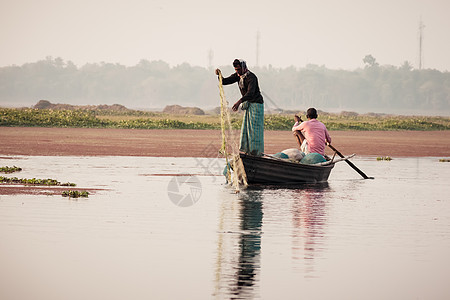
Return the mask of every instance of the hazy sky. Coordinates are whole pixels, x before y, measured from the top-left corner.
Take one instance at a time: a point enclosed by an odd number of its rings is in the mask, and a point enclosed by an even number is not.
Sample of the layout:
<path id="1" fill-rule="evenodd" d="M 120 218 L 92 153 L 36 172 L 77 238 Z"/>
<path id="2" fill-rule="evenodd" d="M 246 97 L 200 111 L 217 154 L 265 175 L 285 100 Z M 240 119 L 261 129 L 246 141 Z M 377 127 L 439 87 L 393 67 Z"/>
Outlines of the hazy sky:
<path id="1" fill-rule="evenodd" d="M 172 66 L 186 62 L 192 65 L 207 67 L 209 50 L 213 50 L 212 66 L 229 65 L 235 57 L 246 59 L 250 68 L 256 64 L 256 35 L 260 31 L 259 66 L 285 67 L 289 66 L 302 67 L 309 63 L 335 69 L 339 68 L 351 70 L 363 66 L 362 58 L 369 53 L 382 65 L 388 64 L 398 66 L 407 61 L 417 68 L 419 55 L 418 44 L 418 30 L 420 17 L 424 24 L 424 67 L 450 72 L 450 0 L 321 0 L 220 1 L 212 0 L 122 0 L 0 0 L 0 66 L 15 65 L 41 60 L 47 56 L 60 57 L 81 66 L 86 63 L 107 62 L 135 65 L 142 59 L 167 61 Z"/>

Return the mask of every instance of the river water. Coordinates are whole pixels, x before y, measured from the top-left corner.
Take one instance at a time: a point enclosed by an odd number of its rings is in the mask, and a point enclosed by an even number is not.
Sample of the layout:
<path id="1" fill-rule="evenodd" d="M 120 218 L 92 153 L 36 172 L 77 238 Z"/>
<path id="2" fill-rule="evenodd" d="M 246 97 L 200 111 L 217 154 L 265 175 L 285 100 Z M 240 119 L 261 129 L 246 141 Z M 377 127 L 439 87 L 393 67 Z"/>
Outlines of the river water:
<path id="1" fill-rule="evenodd" d="M 63 182 L 76 182 L 78 187 L 102 189 L 83 199 L 73 199 L 52 195 L 0 195 L 0 300 L 21 299 L 266 299 L 450 299 L 450 184 L 450 163 L 439 162 L 439 158 L 395 158 L 391 161 L 378 161 L 373 157 L 355 157 L 352 162 L 375 180 L 364 180 L 344 162 L 337 163 L 327 184 L 284 188 L 249 188 L 238 193 L 228 186 L 221 175 L 224 164 L 222 159 L 198 158 L 13 156 L 0 158 L 0 165 L 19 166 L 24 171 L 7 176 L 25 178 L 53 178 Z"/>

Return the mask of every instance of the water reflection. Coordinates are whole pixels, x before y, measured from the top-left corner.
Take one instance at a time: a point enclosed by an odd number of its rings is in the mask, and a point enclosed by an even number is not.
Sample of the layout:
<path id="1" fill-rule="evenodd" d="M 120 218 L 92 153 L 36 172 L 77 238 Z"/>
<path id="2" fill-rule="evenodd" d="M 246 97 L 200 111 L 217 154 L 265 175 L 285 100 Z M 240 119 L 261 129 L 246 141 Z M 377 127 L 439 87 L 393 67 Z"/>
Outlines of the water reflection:
<path id="1" fill-rule="evenodd" d="M 238 264 L 238 269 L 232 289 L 234 295 L 238 297 L 248 293 L 253 294 L 253 287 L 255 284 L 255 278 L 259 272 L 260 264 L 261 238 L 261 231 L 263 214 L 262 210 L 261 193 L 260 191 L 251 191 L 245 194 L 244 195 L 241 200 L 241 228 L 242 232 L 239 243 L 240 248 L 240 252 Z"/>
<path id="2" fill-rule="evenodd" d="M 305 264 L 305 275 L 308 276 L 312 274 L 314 270 L 314 259 L 323 249 L 324 239 L 326 235 L 327 208 L 324 196 L 329 186 L 321 186 L 317 187 L 304 189 L 299 189 L 294 192 L 294 198 L 292 202 L 292 260 Z"/>
<path id="3" fill-rule="evenodd" d="M 248 190 L 241 194 L 237 200 L 230 205 L 225 203 L 222 207 L 222 216 L 220 224 L 218 254 L 216 274 L 216 296 L 235 299 L 252 298 L 259 294 L 259 280 L 261 244 L 263 210 L 261 190 Z M 232 255 L 228 258 L 224 256 L 231 251 Z M 226 249 L 227 245 L 232 249 Z"/>
<path id="4" fill-rule="evenodd" d="M 328 209 L 325 197 L 330 190 L 328 184 L 289 187 L 255 187 L 245 190 L 237 197 L 224 199 L 221 207 L 216 266 L 216 284 L 215 295 L 219 298 L 245 299 L 258 297 L 260 290 L 260 280 L 261 258 L 262 252 L 268 263 L 282 268 L 282 262 L 291 262 L 286 267 L 301 273 L 306 277 L 313 277 L 315 260 L 324 249 L 324 240 L 326 236 Z M 281 258 L 277 244 L 286 242 L 291 241 L 291 255 L 289 259 L 280 261 L 274 257 Z M 268 234 L 268 242 L 275 236 L 278 242 L 265 244 L 262 250 L 261 240 L 263 231 L 263 215 L 265 219 L 264 235 Z"/>
<path id="5" fill-rule="evenodd" d="M 55 178 L 63 182 L 74 182 L 83 187 L 108 189 L 81 201 L 70 201 L 59 196 L 33 195 L 0 195 L 0 202 L 0 299 L 155 299 L 209 299 L 254 298 L 271 299 L 449 299 L 450 291 L 446 280 L 450 277 L 448 250 L 450 246 L 450 184 L 450 164 L 439 162 L 433 158 L 396 159 L 391 162 L 378 162 L 373 159 L 356 160 L 356 165 L 377 179 L 363 180 L 345 164 L 337 164 L 329 180 L 329 187 L 306 186 L 247 189 L 236 195 L 213 177 L 201 176 L 202 194 L 198 202 L 187 208 L 175 206 L 170 200 L 167 188 L 173 174 L 202 174 L 203 170 L 190 158 L 84 157 L 28 157 L 7 160 L 3 164 L 20 166 L 24 170 L 17 176 L 25 178 Z M 168 174 L 168 176 L 143 176 L 139 174 Z"/>

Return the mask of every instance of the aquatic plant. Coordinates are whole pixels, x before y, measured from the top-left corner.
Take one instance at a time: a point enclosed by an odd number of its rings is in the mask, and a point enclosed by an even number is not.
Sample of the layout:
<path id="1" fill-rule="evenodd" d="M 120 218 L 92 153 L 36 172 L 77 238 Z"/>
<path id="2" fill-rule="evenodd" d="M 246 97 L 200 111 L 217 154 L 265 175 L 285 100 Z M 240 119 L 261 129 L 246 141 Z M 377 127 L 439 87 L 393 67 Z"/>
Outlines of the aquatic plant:
<path id="1" fill-rule="evenodd" d="M 63 191 L 62 194 L 63 197 L 76 198 L 83 197 L 87 197 L 89 196 L 89 192 L 87 191 L 83 191 L 69 190 L 65 190 L 67 191 Z"/>
<path id="2" fill-rule="evenodd" d="M 450 162 L 450 159 L 440 159 L 439 162 Z"/>
<path id="3" fill-rule="evenodd" d="M 3 183 L 14 184 L 35 185 L 57 186 L 77 186 L 75 185 L 77 184 L 68 182 L 66 183 L 62 183 L 54 179 L 42 179 L 30 178 L 32 179 L 22 178 L 12 177 L 12 178 L 0 176 L 0 182 Z"/>
<path id="4" fill-rule="evenodd" d="M 384 156 L 386 157 L 377 157 L 377 161 L 390 161 L 393 159 L 389 156 Z"/>
<path id="5" fill-rule="evenodd" d="M 141 119 L 121 120 L 115 122 L 111 122 L 111 127 L 119 128 L 140 129 L 218 129 L 220 128 L 219 124 L 198 122 L 184 122 L 176 120 L 168 119 L 160 119 L 156 120 L 139 118 Z"/>
<path id="6" fill-rule="evenodd" d="M 75 110 L 63 110 L 41 109 L 14 109 L 2 108 L 0 111 L 0 126 L 26 126 L 57 127 L 101 127 L 108 126 L 108 121 L 98 119 L 93 112 L 89 111 Z"/>
<path id="7" fill-rule="evenodd" d="M 293 121 L 293 117 L 289 116 L 275 115 L 266 115 L 264 119 L 264 128 L 270 130 L 291 130 L 292 126 L 294 125 Z"/>
<path id="8" fill-rule="evenodd" d="M 13 166 L 14 167 L 3 166 L 5 167 L 0 167 L 0 172 L 7 173 L 12 173 L 21 171 L 23 170 L 19 167 Z"/>
<path id="9" fill-rule="evenodd" d="M 131 111 L 120 112 L 116 111 L 112 112 L 105 111 L 81 110 L 23 109 L 0 108 L 0 126 L 29 126 L 52 127 L 73 127 L 106 128 L 153 129 L 220 129 L 220 117 L 211 115 L 207 116 L 188 116 L 170 115 L 162 113 Z M 320 112 L 318 119 L 324 123 L 329 130 L 418 130 L 422 131 L 441 130 L 450 130 L 450 117 L 422 117 L 386 115 L 333 114 Z M 264 124 L 266 130 L 291 130 L 294 122 L 293 115 L 283 114 L 266 114 Z M 242 121 L 242 114 L 231 114 L 232 129 L 239 129 Z"/>

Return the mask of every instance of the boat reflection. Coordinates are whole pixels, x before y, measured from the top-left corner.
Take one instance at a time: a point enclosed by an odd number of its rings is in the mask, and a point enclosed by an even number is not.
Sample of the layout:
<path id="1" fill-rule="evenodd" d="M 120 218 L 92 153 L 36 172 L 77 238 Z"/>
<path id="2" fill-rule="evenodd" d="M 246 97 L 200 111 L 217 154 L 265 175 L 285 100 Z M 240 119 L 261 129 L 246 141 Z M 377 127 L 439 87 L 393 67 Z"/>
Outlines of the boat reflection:
<path id="1" fill-rule="evenodd" d="M 245 194 L 242 200 L 241 214 L 241 228 L 242 232 L 240 236 L 239 247 L 240 245 L 240 252 L 237 271 L 235 278 L 235 283 L 232 287 L 234 295 L 238 297 L 243 293 L 245 294 L 249 292 L 254 295 L 252 287 L 255 285 L 255 279 L 260 268 L 261 235 L 262 222 L 263 214 L 262 210 L 261 193 L 254 191 Z"/>
<path id="2" fill-rule="evenodd" d="M 324 199 L 324 195 L 328 189 L 328 186 L 295 190 L 294 195 L 296 199 L 292 203 L 292 258 L 294 262 L 298 262 L 300 265 L 304 265 L 303 270 L 306 276 L 312 276 L 314 269 L 314 259 L 321 253 L 324 248 L 324 240 L 326 235 L 327 221 L 327 204 Z"/>
<path id="3" fill-rule="evenodd" d="M 259 282 L 258 278 L 260 269 L 261 237 L 262 231 L 263 208 L 260 190 L 250 190 L 242 193 L 234 203 L 225 203 L 222 207 L 222 215 L 219 232 L 218 255 L 216 270 L 216 290 L 215 295 L 219 298 L 233 298 L 231 299 L 254 298 L 259 292 Z"/>
<path id="4" fill-rule="evenodd" d="M 314 275 L 315 258 L 319 257 L 323 251 L 326 234 L 328 212 L 327 201 L 329 193 L 332 192 L 327 181 L 323 183 L 265 186 L 255 186 L 251 189 L 265 190 L 263 200 L 266 216 L 281 222 L 288 217 L 291 222 L 290 224 L 286 224 L 281 228 L 289 229 L 289 238 L 291 242 L 291 264 L 293 269 L 304 273 L 306 278 Z M 268 194 L 272 194 L 276 197 L 269 199 Z M 279 195 L 283 195 L 279 199 L 275 198 Z M 273 190 L 273 193 L 268 193 L 268 190 Z M 278 202 L 283 199 L 283 204 Z M 280 231 L 279 236 L 284 235 Z M 266 227 L 264 231 L 268 231 Z"/>
<path id="5" fill-rule="evenodd" d="M 276 228 L 265 228 L 272 234 L 276 234 L 279 239 L 291 240 L 292 254 L 288 260 L 281 260 L 290 264 L 289 269 L 293 269 L 304 273 L 306 277 L 313 276 L 314 272 L 314 259 L 323 251 L 327 225 L 327 203 L 323 195 L 329 191 L 329 185 L 325 184 L 319 184 L 284 187 L 255 187 L 249 188 L 233 199 L 229 198 L 222 200 L 221 215 L 218 234 L 218 242 L 216 266 L 216 285 L 215 294 L 217 298 L 246 299 L 258 298 L 260 290 L 261 253 L 262 253 L 261 241 L 263 230 L 263 215 L 273 220 L 278 220 Z M 270 258 L 274 250 L 273 245 L 265 245 L 270 248 L 267 257 L 271 263 L 275 261 Z M 281 199 L 277 199 L 277 195 L 282 195 Z M 282 199 L 283 203 L 276 201 Z M 274 253 L 278 256 L 282 253 Z"/>

